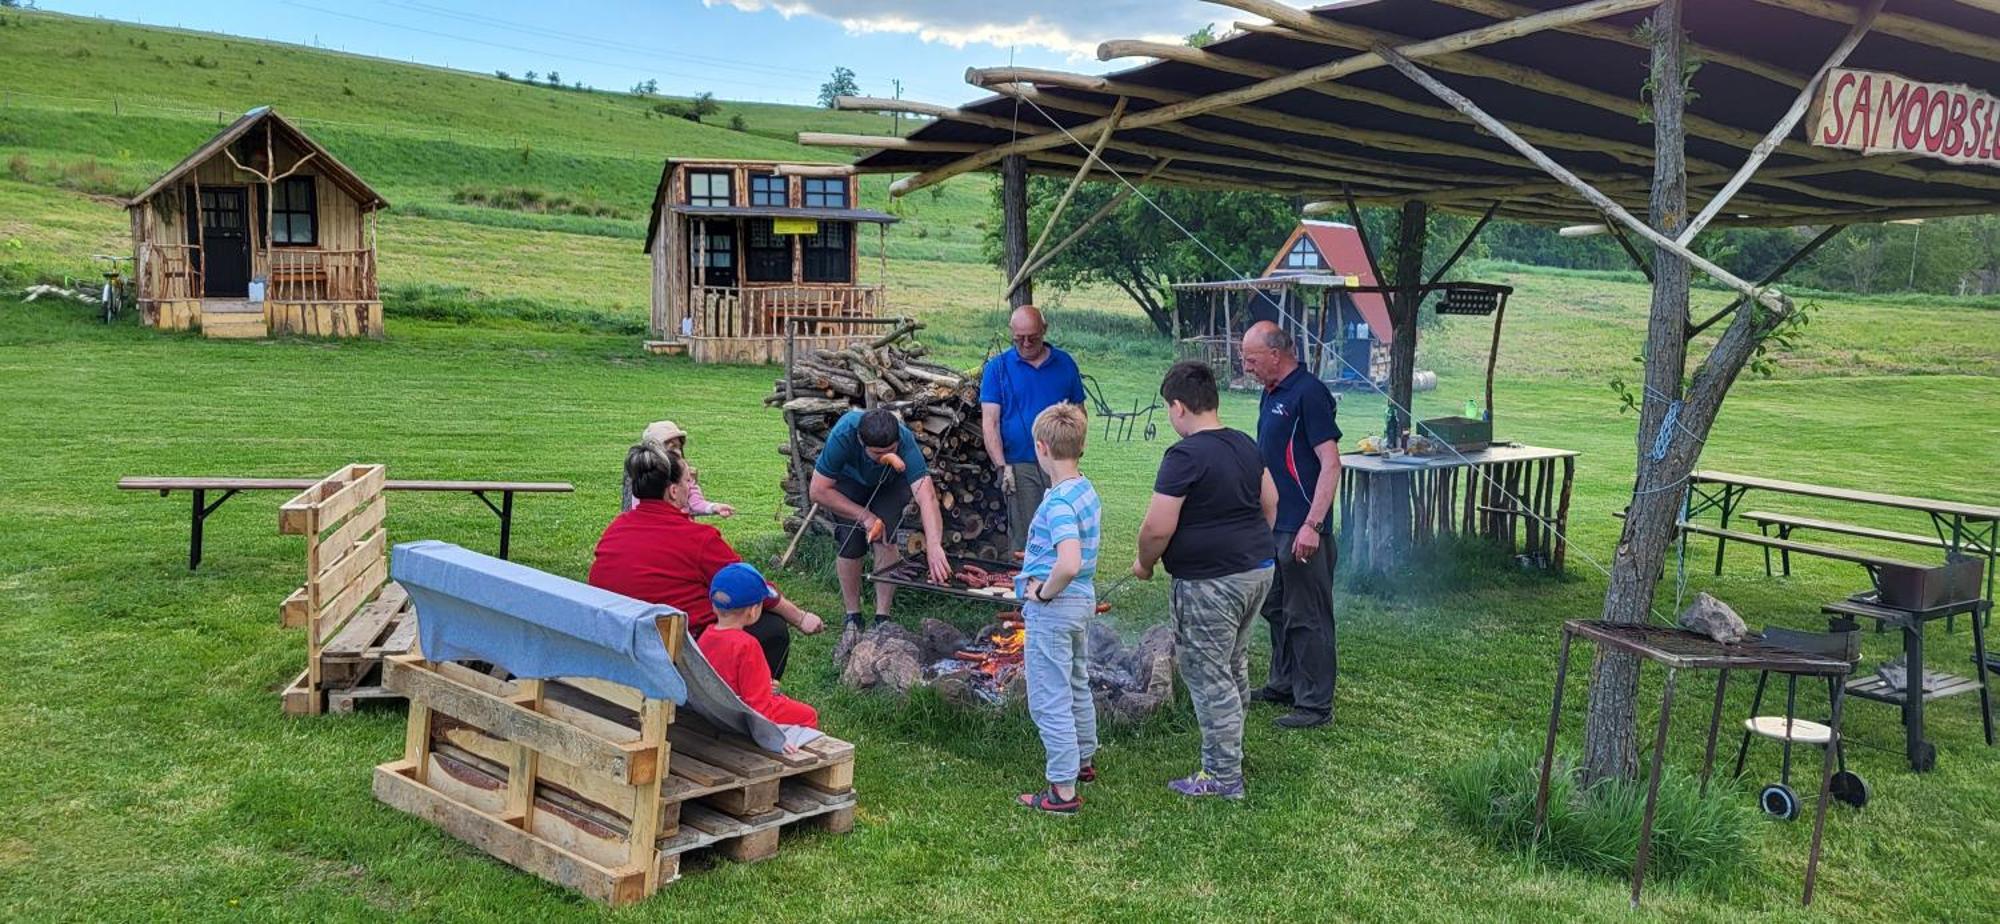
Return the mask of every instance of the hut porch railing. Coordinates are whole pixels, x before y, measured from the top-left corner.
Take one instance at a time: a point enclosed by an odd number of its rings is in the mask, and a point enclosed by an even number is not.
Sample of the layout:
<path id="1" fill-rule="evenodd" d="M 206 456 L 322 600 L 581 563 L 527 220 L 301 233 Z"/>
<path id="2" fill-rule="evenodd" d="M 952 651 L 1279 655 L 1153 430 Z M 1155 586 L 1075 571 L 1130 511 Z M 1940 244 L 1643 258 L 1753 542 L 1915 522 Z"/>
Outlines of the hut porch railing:
<path id="1" fill-rule="evenodd" d="M 148 242 L 144 244 L 140 256 L 139 285 L 138 298 L 142 301 L 168 301 L 200 299 L 203 288 L 201 271 L 194 257 L 197 248 L 193 245 L 181 244 L 164 244 Z"/>
<path id="2" fill-rule="evenodd" d="M 783 339 L 787 318 L 874 319 L 884 302 L 883 286 L 777 284 L 773 285 L 748 285 L 738 288 L 696 286 L 691 288 L 692 335 L 697 338 Z M 859 336 L 868 333 L 868 325 L 834 323 L 818 324 L 816 334 L 829 337 Z"/>
<path id="3" fill-rule="evenodd" d="M 340 250 L 299 248 L 275 248 L 271 251 L 269 279 L 265 300 L 280 302 L 370 302 L 379 300 L 375 252 L 371 249 Z"/>

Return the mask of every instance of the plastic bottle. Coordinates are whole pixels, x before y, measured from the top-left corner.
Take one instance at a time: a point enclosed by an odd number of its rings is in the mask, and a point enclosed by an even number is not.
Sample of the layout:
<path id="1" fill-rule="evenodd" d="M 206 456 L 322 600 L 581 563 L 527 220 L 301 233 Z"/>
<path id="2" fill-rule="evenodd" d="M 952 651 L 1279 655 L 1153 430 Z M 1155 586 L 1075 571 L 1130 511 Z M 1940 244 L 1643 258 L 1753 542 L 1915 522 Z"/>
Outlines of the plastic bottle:
<path id="1" fill-rule="evenodd" d="M 1470 420 L 1479 420 L 1481 416 L 1479 405 L 1475 398 L 1467 398 L 1465 404 L 1464 417 Z"/>

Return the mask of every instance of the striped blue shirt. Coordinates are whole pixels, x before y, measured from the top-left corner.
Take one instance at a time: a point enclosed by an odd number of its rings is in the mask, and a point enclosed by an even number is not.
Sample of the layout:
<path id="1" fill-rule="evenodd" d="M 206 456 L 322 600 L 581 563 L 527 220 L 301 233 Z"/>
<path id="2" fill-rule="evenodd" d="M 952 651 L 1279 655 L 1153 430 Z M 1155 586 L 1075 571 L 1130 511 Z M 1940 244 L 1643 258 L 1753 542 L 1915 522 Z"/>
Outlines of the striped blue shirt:
<path id="1" fill-rule="evenodd" d="M 1093 579 L 1097 564 L 1101 525 L 1101 505 L 1098 493 L 1087 478 L 1079 476 L 1051 487 L 1045 494 L 1031 522 L 1021 575 L 1025 578 L 1047 579 L 1057 561 L 1057 545 L 1066 540 L 1077 540 L 1081 547 L 1081 570 L 1059 597 L 1081 595 L 1094 598 Z"/>

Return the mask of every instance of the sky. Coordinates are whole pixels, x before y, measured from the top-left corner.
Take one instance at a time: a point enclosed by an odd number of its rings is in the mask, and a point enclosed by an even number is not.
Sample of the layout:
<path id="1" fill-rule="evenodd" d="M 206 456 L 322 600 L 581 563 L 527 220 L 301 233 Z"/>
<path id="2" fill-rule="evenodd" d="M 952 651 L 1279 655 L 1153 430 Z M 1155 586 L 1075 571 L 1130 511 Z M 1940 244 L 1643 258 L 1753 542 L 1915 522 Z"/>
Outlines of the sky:
<path id="1" fill-rule="evenodd" d="M 725 99 L 811 104 L 834 66 L 853 69 L 864 95 L 894 96 L 900 79 L 904 98 L 954 105 L 982 94 L 962 81 L 966 67 L 1014 64 L 1098 73 L 1140 63 L 1096 61 L 1095 44 L 1110 38 L 1174 39 L 1215 22 L 1220 33 L 1241 13 L 1195 0 L 776 0 L 257 0 L 41 0 L 40 7 L 63 12 L 256 37 L 487 73 L 560 72 L 564 81 L 622 90 L 648 78 L 659 81 L 660 92 L 680 96 L 708 90 Z"/>

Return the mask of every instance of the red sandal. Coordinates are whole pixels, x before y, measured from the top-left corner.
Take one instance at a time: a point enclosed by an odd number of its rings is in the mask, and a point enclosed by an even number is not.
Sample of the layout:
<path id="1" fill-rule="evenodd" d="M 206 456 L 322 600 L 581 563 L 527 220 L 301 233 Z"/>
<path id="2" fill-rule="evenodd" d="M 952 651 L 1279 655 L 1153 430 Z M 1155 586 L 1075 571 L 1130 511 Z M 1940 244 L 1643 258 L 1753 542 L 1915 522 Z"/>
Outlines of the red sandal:
<path id="1" fill-rule="evenodd" d="M 1051 786 L 1038 792 L 1021 794 L 1017 798 L 1017 805 L 1047 813 L 1061 815 L 1075 815 L 1083 803 L 1080 795 L 1074 796 L 1067 800 L 1062 799 Z"/>

